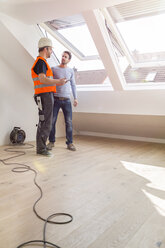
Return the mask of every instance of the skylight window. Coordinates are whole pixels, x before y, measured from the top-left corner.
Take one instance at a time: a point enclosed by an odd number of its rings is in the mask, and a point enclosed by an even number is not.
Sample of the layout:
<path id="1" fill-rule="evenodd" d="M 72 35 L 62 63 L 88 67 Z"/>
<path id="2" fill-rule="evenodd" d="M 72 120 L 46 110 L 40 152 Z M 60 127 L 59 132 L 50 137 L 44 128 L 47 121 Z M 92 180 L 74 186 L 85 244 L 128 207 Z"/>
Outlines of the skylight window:
<path id="1" fill-rule="evenodd" d="M 69 63 L 69 67 L 73 68 L 75 72 L 76 84 L 85 86 L 90 85 L 97 86 L 107 86 L 111 84 L 108 78 L 102 61 L 99 57 L 99 55 L 86 24 L 82 23 L 76 25 L 76 21 L 80 22 L 86 22 L 77 16 L 75 18 L 74 17 L 66 17 L 65 20 L 59 19 L 61 20 L 54 20 L 41 25 L 43 33 L 44 35 L 46 29 L 46 36 L 52 40 L 54 49 L 53 50 L 56 56 L 59 63 L 54 63 L 53 67 L 60 63 L 63 51 L 69 50 L 72 54 L 72 58 Z"/>
<path id="2" fill-rule="evenodd" d="M 153 83 L 165 83 L 165 36 L 163 30 L 164 30 L 165 16 L 165 4 L 161 5 L 160 6 L 159 1 L 156 0 L 151 2 L 147 0 L 137 0 L 120 4 L 102 10 L 105 20 L 105 25 L 110 38 L 114 49 L 114 53 L 117 58 L 118 63 L 126 83 Z"/>
<path id="3" fill-rule="evenodd" d="M 102 62 L 100 59 L 96 59 L 96 58 L 92 60 L 90 59 L 85 60 L 81 60 L 77 57 L 76 57 L 72 51 L 71 51 L 72 55 L 72 58 L 69 64 L 70 67 L 75 68 L 76 71 L 85 71 L 100 70 L 104 70 L 104 67 Z M 47 37 L 51 39 L 53 43 L 53 50 L 60 64 L 62 52 L 66 50 L 71 50 L 67 47 L 66 47 L 60 42 L 56 39 L 55 39 L 53 35 L 52 35 L 48 32 L 46 32 Z M 40 27 L 41 29 L 44 35 L 45 35 L 45 31 L 43 27 L 41 25 Z M 79 39 L 81 40 L 81 38 L 79 35 Z M 81 25 L 80 27 L 82 27 Z M 84 36 L 85 38 L 85 35 Z"/>
<path id="4" fill-rule="evenodd" d="M 60 33 L 70 42 L 79 50 L 86 56 L 91 56 L 98 55 L 98 53 L 92 38 L 86 24 L 83 25 L 69 28 L 64 29 L 60 29 L 58 32 Z"/>

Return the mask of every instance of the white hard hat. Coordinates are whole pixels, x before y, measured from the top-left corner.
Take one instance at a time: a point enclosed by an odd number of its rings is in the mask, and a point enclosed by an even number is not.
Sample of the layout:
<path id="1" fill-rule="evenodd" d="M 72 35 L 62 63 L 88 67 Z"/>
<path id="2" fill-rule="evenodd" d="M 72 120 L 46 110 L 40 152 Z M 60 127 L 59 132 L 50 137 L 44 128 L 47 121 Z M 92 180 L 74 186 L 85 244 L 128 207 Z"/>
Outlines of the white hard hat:
<path id="1" fill-rule="evenodd" d="M 38 43 L 38 48 L 48 47 L 52 47 L 52 41 L 48 38 L 44 37 L 40 39 Z"/>

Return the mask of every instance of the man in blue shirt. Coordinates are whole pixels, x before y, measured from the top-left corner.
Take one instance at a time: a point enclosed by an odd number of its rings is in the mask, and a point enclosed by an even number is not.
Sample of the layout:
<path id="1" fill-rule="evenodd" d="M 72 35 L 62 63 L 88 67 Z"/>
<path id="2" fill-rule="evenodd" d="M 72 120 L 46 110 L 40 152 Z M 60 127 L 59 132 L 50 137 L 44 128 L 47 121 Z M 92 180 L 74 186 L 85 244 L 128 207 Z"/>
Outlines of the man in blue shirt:
<path id="1" fill-rule="evenodd" d="M 76 149 L 74 145 L 73 144 L 73 139 L 72 118 L 72 106 L 70 98 L 70 92 L 72 89 L 72 93 L 74 98 L 73 106 L 76 107 L 78 103 L 77 98 L 75 79 L 74 74 L 74 70 L 68 67 L 67 65 L 70 61 L 72 56 L 70 52 L 68 51 L 64 51 L 62 55 L 62 57 L 60 65 L 52 68 L 53 76 L 54 79 L 66 78 L 68 80 L 65 85 L 57 86 L 56 87 L 56 93 L 54 93 L 54 101 L 53 118 L 52 129 L 49 136 L 49 144 L 47 145 L 47 149 L 51 150 L 54 145 L 55 141 L 55 137 L 56 127 L 55 129 L 58 114 L 60 109 L 61 108 L 63 112 L 65 121 L 66 135 L 66 140 L 67 148 L 72 151 L 76 151 Z"/>

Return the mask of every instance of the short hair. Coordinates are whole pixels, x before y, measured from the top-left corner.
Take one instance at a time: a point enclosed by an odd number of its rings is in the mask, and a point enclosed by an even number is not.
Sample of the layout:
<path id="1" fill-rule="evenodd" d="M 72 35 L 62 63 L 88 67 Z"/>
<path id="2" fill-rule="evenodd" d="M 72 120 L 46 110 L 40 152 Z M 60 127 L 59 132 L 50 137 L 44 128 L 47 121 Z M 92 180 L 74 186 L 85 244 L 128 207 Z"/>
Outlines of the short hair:
<path id="1" fill-rule="evenodd" d="M 48 48 L 48 46 L 44 46 L 46 47 L 39 48 L 38 51 L 39 52 L 41 52 L 45 49 L 43 48 Z"/>
<path id="2" fill-rule="evenodd" d="M 65 51 L 62 53 L 67 53 L 69 57 L 69 61 L 70 59 L 71 61 L 72 55 L 69 51 Z"/>

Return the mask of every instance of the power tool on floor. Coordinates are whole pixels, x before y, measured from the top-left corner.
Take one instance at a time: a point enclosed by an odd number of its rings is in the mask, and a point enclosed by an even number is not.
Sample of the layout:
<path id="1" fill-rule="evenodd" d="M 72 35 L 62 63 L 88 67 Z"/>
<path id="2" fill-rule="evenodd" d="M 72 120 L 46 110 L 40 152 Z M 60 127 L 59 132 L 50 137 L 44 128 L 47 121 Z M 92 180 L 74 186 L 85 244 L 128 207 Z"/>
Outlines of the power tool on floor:
<path id="1" fill-rule="evenodd" d="M 24 140 L 25 140 L 26 136 L 25 132 L 19 127 L 14 127 L 11 133 L 10 134 L 10 140 L 12 144 L 23 144 Z"/>

